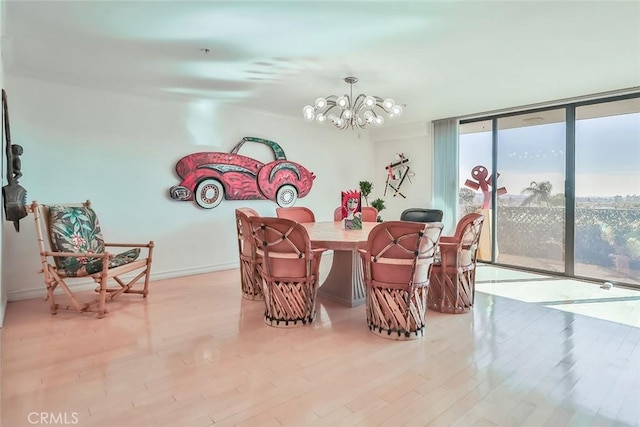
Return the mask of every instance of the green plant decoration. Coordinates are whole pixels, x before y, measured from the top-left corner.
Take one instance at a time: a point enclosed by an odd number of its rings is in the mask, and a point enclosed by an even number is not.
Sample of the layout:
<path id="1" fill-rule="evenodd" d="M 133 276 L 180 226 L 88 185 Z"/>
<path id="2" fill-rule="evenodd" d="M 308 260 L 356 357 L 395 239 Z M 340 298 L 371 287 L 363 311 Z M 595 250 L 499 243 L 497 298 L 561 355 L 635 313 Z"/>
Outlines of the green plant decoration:
<path id="1" fill-rule="evenodd" d="M 377 209 L 379 215 L 378 216 L 377 221 L 379 222 L 383 222 L 381 215 L 380 217 L 380 212 L 385 209 L 385 204 L 383 199 L 379 198 L 377 198 L 371 202 L 371 206 Z"/>
<path id="2" fill-rule="evenodd" d="M 370 181 L 359 181 L 359 186 L 361 194 L 364 198 L 367 205 L 368 206 L 369 206 L 368 197 L 372 191 L 373 185 Z"/>

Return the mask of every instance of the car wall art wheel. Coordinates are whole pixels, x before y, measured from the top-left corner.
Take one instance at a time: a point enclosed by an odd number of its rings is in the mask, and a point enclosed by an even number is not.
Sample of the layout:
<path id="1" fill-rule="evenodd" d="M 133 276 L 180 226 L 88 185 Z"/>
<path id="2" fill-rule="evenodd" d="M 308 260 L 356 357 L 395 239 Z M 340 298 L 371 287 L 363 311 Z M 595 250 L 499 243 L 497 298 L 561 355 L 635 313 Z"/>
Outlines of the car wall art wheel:
<path id="1" fill-rule="evenodd" d="M 205 179 L 198 184 L 194 196 L 195 200 L 198 206 L 207 209 L 214 208 L 220 204 L 224 195 L 224 189 L 221 183 L 214 179 Z"/>
<path id="2" fill-rule="evenodd" d="M 284 185 L 278 189 L 276 196 L 276 203 L 281 207 L 289 207 L 294 205 L 297 200 L 298 195 L 297 190 L 294 186 L 290 185 Z"/>

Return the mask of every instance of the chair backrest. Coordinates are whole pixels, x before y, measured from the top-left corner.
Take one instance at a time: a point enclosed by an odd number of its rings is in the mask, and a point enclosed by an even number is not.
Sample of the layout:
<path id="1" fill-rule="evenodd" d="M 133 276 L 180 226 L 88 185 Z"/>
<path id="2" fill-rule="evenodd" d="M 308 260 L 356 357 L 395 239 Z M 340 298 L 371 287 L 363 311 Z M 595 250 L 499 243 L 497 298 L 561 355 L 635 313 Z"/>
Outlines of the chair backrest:
<path id="1" fill-rule="evenodd" d="M 305 207 L 289 207 L 285 208 L 276 208 L 276 214 L 278 218 L 290 219 L 296 222 L 303 223 L 315 222 L 315 216 L 313 212 L 309 208 Z"/>
<path id="2" fill-rule="evenodd" d="M 442 223 L 428 223 L 422 224 L 404 221 L 388 221 L 379 224 L 372 229 L 368 237 L 364 259 L 367 285 L 387 288 L 402 289 L 409 289 L 415 286 L 428 286 L 428 283 L 438 241 L 440 237 L 443 225 Z"/>
<path id="3" fill-rule="evenodd" d="M 447 257 L 444 261 L 447 266 L 452 266 L 469 267 L 476 264 L 477 252 L 478 244 L 483 226 L 484 216 L 478 213 L 470 213 L 465 215 L 458 221 L 454 236 L 443 238 L 452 243 L 457 243 L 458 257 Z"/>
<path id="4" fill-rule="evenodd" d="M 361 208 L 362 220 L 364 222 L 377 222 L 378 212 L 376 208 L 367 206 Z"/>
<path id="5" fill-rule="evenodd" d="M 304 226 L 295 221 L 284 218 L 250 217 L 249 220 L 258 256 L 262 257 L 262 268 L 264 273 L 271 278 L 292 279 L 287 281 L 293 282 L 297 279 L 310 278 L 313 274 L 313 256 L 310 239 Z"/>
<path id="6" fill-rule="evenodd" d="M 441 222 L 443 218 L 443 211 L 437 209 L 415 208 L 410 208 L 403 211 L 401 215 L 400 220 L 404 221 L 421 222 L 425 223 L 432 222 Z"/>
<path id="7" fill-rule="evenodd" d="M 93 253 L 97 254 L 104 253 L 105 249 L 104 241 L 97 216 L 91 207 L 91 203 L 88 199 L 85 203 L 57 205 L 42 205 L 35 201 L 32 204 L 31 208 L 34 213 L 38 242 L 41 254 L 46 251 L 43 234 L 46 234 L 50 249 L 54 252 L 85 253 Z M 66 257 L 58 256 L 53 258 L 57 268 L 69 276 L 79 275 L 91 261 L 76 257 Z M 42 262 L 46 262 L 45 256 Z"/>
<path id="8" fill-rule="evenodd" d="M 377 222 L 378 212 L 376 208 L 372 207 L 361 207 L 362 222 Z M 343 214 L 342 207 L 337 207 L 334 211 L 334 221 L 341 221 L 343 218 Z"/>
<path id="9" fill-rule="evenodd" d="M 252 255 L 252 230 L 249 222 L 249 218 L 259 216 L 259 214 L 254 210 L 250 208 L 236 208 L 235 213 L 237 230 L 239 254 L 250 256 Z"/>

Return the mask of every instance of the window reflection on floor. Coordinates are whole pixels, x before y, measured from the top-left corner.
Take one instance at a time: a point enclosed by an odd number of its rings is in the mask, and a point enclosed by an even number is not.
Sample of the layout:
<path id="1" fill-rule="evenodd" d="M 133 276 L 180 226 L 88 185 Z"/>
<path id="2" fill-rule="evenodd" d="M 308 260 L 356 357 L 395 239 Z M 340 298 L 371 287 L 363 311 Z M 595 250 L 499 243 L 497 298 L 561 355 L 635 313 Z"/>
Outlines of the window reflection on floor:
<path id="1" fill-rule="evenodd" d="M 561 278 L 545 275 L 486 265 L 479 265 L 476 278 L 476 291 L 529 303 L 539 304 L 549 308 L 596 318 L 636 327 L 640 327 L 640 290 L 636 290 L 614 286 L 609 289 L 602 288 L 601 284 Z"/>

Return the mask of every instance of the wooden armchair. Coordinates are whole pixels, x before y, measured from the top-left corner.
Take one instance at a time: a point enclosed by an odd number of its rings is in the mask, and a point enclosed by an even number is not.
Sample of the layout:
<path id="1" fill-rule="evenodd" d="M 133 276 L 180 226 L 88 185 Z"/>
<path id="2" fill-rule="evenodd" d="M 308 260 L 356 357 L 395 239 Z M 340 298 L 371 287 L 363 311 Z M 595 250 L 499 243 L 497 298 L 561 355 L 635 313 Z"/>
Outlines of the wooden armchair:
<path id="1" fill-rule="evenodd" d="M 435 264 L 433 269 L 431 289 L 429 293 L 428 307 L 437 311 L 456 314 L 468 312 L 474 304 L 475 290 L 475 278 L 478 244 L 484 219 L 483 215 L 476 213 L 469 213 L 461 218 L 457 224 L 455 234 L 451 236 L 441 236 L 439 247 L 440 261 Z"/>
<path id="2" fill-rule="evenodd" d="M 379 224 L 373 228 L 368 237 L 365 250 L 361 250 L 363 258 L 366 287 L 366 304 L 367 320 L 370 331 L 379 336 L 390 339 L 399 340 L 415 339 L 424 334 L 429 284 L 437 243 L 443 227 L 443 223 L 427 223 L 423 224 L 401 221 L 388 221 Z"/>
<path id="3" fill-rule="evenodd" d="M 287 207 L 283 208 L 276 208 L 276 216 L 279 218 L 283 218 L 292 220 L 299 223 L 304 223 L 315 222 L 315 216 L 312 210 L 306 207 Z"/>
<path id="4" fill-rule="evenodd" d="M 377 222 L 378 212 L 376 208 L 372 207 L 361 207 L 362 222 Z M 343 221 L 343 214 L 342 207 L 337 207 L 334 211 L 334 221 Z"/>
<path id="5" fill-rule="evenodd" d="M 80 312 L 93 311 L 98 313 L 98 318 L 103 318 L 107 311 L 105 303 L 124 293 L 135 293 L 147 297 L 154 243 L 108 243 L 104 242 L 97 216 L 91 207 L 90 200 L 84 203 L 68 205 L 41 205 L 35 200 L 29 207 L 29 211 L 34 214 L 38 244 L 47 293 L 45 300 L 49 300 L 51 313 L 56 314 L 58 308 L 73 310 Z M 80 303 L 67 283 L 68 279 L 91 278 L 99 285 L 96 289 L 98 297 L 86 303 Z M 72 303 L 66 306 L 56 303 L 55 289 L 59 286 Z M 115 254 L 107 250 L 113 248 L 131 248 L 123 252 Z M 144 278 L 143 289 L 133 289 L 133 286 Z M 111 278 L 119 286 L 107 287 Z M 146 257 L 140 258 L 141 250 L 146 251 Z M 119 277 L 130 272 L 127 280 Z"/>
<path id="6" fill-rule="evenodd" d="M 368 206 L 366 206 L 361 208 L 362 220 L 364 222 L 377 222 L 378 212 L 376 208 Z"/>
<path id="7" fill-rule="evenodd" d="M 342 207 L 340 206 L 334 209 L 334 221 L 342 221 L 343 219 L 343 214 Z"/>
<path id="8" fill-rule="evenodd" d="M 262 282 L 258 267 L 259 259 L 255 254 L 256 249 L 254 242 L 252 229 L 248 218 L 259 216 L 257 212 L 250 208 L 239 208 L 235 210 L 238 241 L 238 247 L 240 262 L 241 286 L 243 298 L 251 300 L 263 300 Z"/>
<path id="9" fill-rule="evenodd" d="M 312 249 L 308 233 L 302 225 L 292 220 L 281 218 L 250 217 L 249 222 L 252 229 L 256 247 L 256 255 L 262 259 L 258 267 L 262 277 L 265 306 L 265 324 L 276 327 L 293 327 L 311 324 L 316 318 L 316 303 L 321 255 L 326 249 Z"/>

